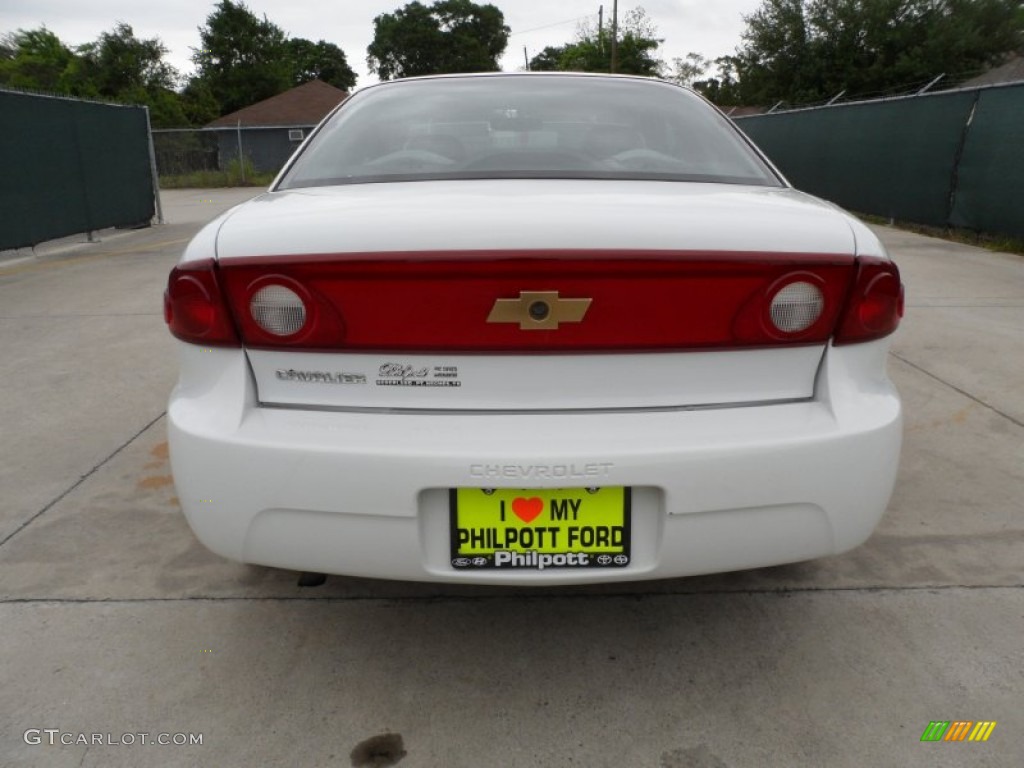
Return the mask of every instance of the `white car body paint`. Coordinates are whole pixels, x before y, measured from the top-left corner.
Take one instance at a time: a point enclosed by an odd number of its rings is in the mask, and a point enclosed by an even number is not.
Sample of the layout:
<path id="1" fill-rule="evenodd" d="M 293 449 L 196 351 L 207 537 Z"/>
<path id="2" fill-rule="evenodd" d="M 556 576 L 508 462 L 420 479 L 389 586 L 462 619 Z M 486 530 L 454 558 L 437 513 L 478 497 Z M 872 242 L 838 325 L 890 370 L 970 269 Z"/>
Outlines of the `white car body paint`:
<path id="1" fill-rule="evenodd" d="M 902 431 L 900 398 L 885 373 L 889 337 L 865 343 L 648 353 L 564 354 L 352 353 L 213 348 L 178 342 L 181 375 L 167 410 L 172 466 L 182 508 L 197 537 L 211 550 L 231 559 L 283 568 L 377 578 L 489 584 L 546 585 L 663 578 L 768 566 L 845 552 L 866 540 L 884 513 L 896 479 Z M 182 264 L 214 257 L 224 263 L 292 256 L 478 251 L 608 250 L 773 253 L 886 257 L 871 230 L 838 208 L 789 188 L 658 181 L 504 179 L 375 183 L 269 192 L 228 212 L 203 229 L 184 251 Z M 449 493 L 454 488 L 563 488 L 602 484 L 632 488 L 632 560 L 625 568 L 456 570 L 451 563 Z M 377 385 L 382 365 L 456 368 L 458 385 L 421 389 Z"/>
<path id="2" fill-rule="evenodd" d="M 405 252 L 431 251 L 603 249 L 723 251 L 851 254 L 856 244 L 850 217 L 830 205 L 792 189 L 701 183 L 642 181 L 507 179 L 399 182 L 298 189 L 263 194 L 229 212 L 217 238 L 215 255 L 222 260 L 293 254 Z M 207 258 L 214 254 L 199 251 L 195 258 Z"/>
<path id="3" fill-rule="evenodd" d="M 896 476 L 901 437 L 900 400 L 884 373 L 887 339 L 865 344 L 829 348 L 812 399 L 800 402 L 711 409 L 562 413 L 391 413 L 260 408 L 244 352 L 179 345 L 183 373 L 168 410 L 172 464 L 182 506 L 196 535 L 209 549 L 231 559 L 285 568 L 404 580 L 546 585 L 660 578 L 760 567 L 841 553 L 864 542 L 885 510 Z M 448 489 L 456 487 L 565 487 L 564 477 L 537 477 L 536 466 L 589 466 L 607 469 L 600 483 L 633 487 L 633 563 L 622 570 L 456 571 L 449 565 Z M 479 476 L 486 467 L 534 467 L 511 476 Z M 586 475 L 570 480 L 575 487 L 596 482 Z"/>

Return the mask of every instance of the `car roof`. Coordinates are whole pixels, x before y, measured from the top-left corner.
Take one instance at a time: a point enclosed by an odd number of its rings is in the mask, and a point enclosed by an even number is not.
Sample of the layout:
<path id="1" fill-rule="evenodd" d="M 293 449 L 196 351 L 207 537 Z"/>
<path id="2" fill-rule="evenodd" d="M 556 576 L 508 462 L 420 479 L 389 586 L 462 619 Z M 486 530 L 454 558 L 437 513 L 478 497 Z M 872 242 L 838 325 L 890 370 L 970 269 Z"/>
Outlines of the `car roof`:
<path id="1" fill-rule="evenodd" d="M 571 71 L 545 71 L 539 72 L 525 71 L 507 72 L 492 72 L 448 73 L 399 78 L 373 83 L 356 89 L 353 93 L 380 87 L 426 81 L 491 78 L 582 78 L 600 80 L 634 81 L 667 86 L 692 93 L 697 93 L 691 88 L 674 82 L 651 76 Z"/>

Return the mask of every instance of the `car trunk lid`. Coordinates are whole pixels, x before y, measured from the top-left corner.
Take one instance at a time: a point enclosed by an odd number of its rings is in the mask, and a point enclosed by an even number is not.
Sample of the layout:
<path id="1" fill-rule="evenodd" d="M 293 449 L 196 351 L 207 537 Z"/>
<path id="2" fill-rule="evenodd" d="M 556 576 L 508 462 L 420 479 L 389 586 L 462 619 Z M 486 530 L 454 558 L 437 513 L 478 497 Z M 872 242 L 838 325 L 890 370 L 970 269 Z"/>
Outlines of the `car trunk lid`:
<path id="1" fill-rule="evenodd" d="M 505 182 L 363 185 L 268 196 L 232 215 L 218 237 L 219 272 L 245 345 L 263 404 L 297 407 L 486 410 L 700 407 L 806 398 L 812 395 L 815 373 L 854 274 L 853 238 L 841 213 L 790 191 L 642 182 L 612 183 L 619 196 L 599 182 Z M 301 299 L 309 320 L 300 332 L 282 337 L 264 330 L 252 318 L 253 296 L 265 285 L 285 286 Z M 772 328 L 771 301 L 783 286 L 795 283 L 816 285 L 823 304 L 818 320 L 795 333 Z M 419 207 L 405 199 L 416 186 L 425 196 Z M 390 221 L 395 209 L 403 212 L 403 222 Z"/>

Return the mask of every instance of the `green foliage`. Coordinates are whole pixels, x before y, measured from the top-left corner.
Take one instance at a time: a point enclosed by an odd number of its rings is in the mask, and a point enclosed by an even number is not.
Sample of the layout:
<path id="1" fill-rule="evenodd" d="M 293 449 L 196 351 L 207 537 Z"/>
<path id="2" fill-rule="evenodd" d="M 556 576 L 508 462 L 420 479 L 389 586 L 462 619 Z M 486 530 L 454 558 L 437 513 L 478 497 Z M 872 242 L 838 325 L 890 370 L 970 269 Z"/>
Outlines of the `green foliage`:
<path id="1" fill-rule="evenodd" d="M 5 35 L 0 43 L 0 84 L 18 88 L 54 92 L 70 92 L 68 86 L 73 70 L 75 55 L 56 35 L 44 27 L 36 30 L 20 30 Z"/>
<path id="2" fill-rule="evenodd" d="M 1006 235 L 986 233 L 974 230 L 952 227 L 935 227 L 902 220 L 895 220 L 889 217 L 857 212 L 857 217 L 870 224 L 895 227 L 906 231 L 978 247 L 1001 253 L 1013 253 L 1024 257 L 1024 240 Z"/>
<path id="3" fill-rule="evenodd" d="M 154 129 L 206 124 L 217 117 L 316 78 L 346 90 L 354 86 L 356 77 L 340 47 L 322 40 L 288 39 L 279 27 L 252 14 L 241 1 L 221 0 L 199 31 L 201 44 L 192 57 L 199 70 L 179 93 L 179 73 L 163 60 L 168 51 L 159 38 L 137 39 L 131 26 L 120 22 L 93 42 L 71 48 L 45 27 L 34 30 L 19 30 L 0 37 L 0 85 L 147 106 Z"/>
<path id="4" fill-rule="evenodd" d="M 149 108 L 151 127 L 156 129 L 165 128 L 175 128 L 188 127 L 190 123 L 180 94 L 172 90 L 164 88 L 136 91 L 137 96 L 133 98 L 130 92 L 124 92 L 120 100 L 126 103 L 146 104 Z"/>
<path id="5" fill-rule="evenodd" d="M 665 78 L 681 85 L 692 86 L 694 82 L 704 75 L 712 62 L 699 53 L 691 52 L 684 58 L 678 58 L 673 59 L 671 72 L 667 74 Z"/>
<path id="6" fill-rule="evenodd" d="M 355 85 L 356 75 L 347 62 L 345 54 L 337 45 L 322 40 L 314 42 L 301 38 L 289 39 L 283 30 L 264 17 L 260 19 L 249 10 L 242 1 L 221 0 L 199 30 L 201 46 L 192 52 L 197 71 L 183 94 L 186 112 L 194 122 L 205 122 L 278 94 L 290 88 L 314 79 L 320 79 L 342 89 L 350 89 Z"/>
<path id="7" fill-rule="evenodd" d="M 181 93 L 181 99 L 182 107 L 189 125 L 202 126 L 214 120 L 221 115 L 221 108 L 206 82 L 197 78 L 192 78 Z"/>
<path id="8" fill-rule="evenodd" d="M 712 61 L 698 53 L 690 52 L 683 58 L 674 58 L 671 71 L 664 77 L 669 80 L 693 88 L 718 106 L 731 106 L 739 104 L 739 85 L 736 75 L 735 57 L 726 56 L 720 57 Z M 718 73 L 714 76 L 707 76 L 713 64 Z"/>
<path id="9" fill-rule="evenodd" d="M 130 25 L 118 22 L 113 31 L 101 34 L 97 41 L 78 48 L 79 60 L 76 74 L 78 81 L 76 89 L 106 99 L 123 103 L 143 104 L 150 107 L 150 117 L 153 128 L 180 127 L 188 124 L 178 95 L 174 90 L 178 80 L 178 72 L 162 60 L 168 50 L 158 38 L 145 40 L 136 38 Z"/>
<path id="10" fill-rule="evenodd" d="M 562 57 L 565 52 L 568 45 L 561 46 L 549 46 L 545 48 L 528 62 L 530 71 L 559 71 Z"/>
<path id="11" fill-rule="evenodd" d="M 178 95 L 174 90 L 178 77 L 177 72 L 162 60 L 167 50 L 158 38 L 142 40 L 136 38 L 130 25 L 119 22 L 112 31 L 104 33 L 94 42 L 71 49 L 44 27 L 37 30 L 20 31 L 6 36 L 0 48 L 0 83 L 18 88 L 62 93 L 74 96 L 150 106 L 153 127 L 173 127 L 188 124 Z"/>
<path id="12" fill-rule="evenodd" d="M 612 71 L 612 32 L 610 28 L 595 30 L 592 26 L 584 25 L 577 32 L 576 41 L 557 47 L 548 47 L 529 61 L 529 69 L 535 71 L 565 71 L 608 72 Z M 617 73 L 647 76 L 660 76 L 664 63 L 654 55 L 663 40 L 658 38 L 656 29 L 644 10 L 639 7 L 625 13 L 618 29 L 617 64 L 615 69 Z"/>
<path id="13" fill-rule="evenodd" d="M 337 45 L 320 40 L 316 43 L 300 38 L 287 39 L 286 45 L 293 76 L 293 83 L 297 85 L 317 79 L 344 90 L 352 89 L 356 82 L 356 75 L 347 62 L 345 54 Z"/>
<path id="14" fill-rule="evenodd" d="M 173 175 L 161 175 L 159 179 L 160 189 L 247 187 L 268 187 L 276 176 L 276 172 L 256 172 L 250 159 L 246 157 L 241 163 L 238 158 L 233 159 L 225 170 L 205 170 Z"/>
<path id="15" fill-rule="evenodd" d="M 849 95 L 875 95 L 923 84 L 942 73 L 952 76 L 973 74 L 1024 44 L 1024 7 L 1019 0 L 764 0 L 762 6 L 746 19 L 744 41 L 732 63 L 738 76 L 740 98 L 748 104 L 765 104 L 780 100 L 798 104 L 826 99 L 845 89 Z"/>
<path id="16" fill-rule="evenodd" d="M 489 4 L 479 5 L 467 0 L 439 0 L 429 7 L 414 1 L 390 14 L 383 14 L 374 18 L 374 37 L 368 49 L 367 63 L 371 72 L 376 72 L 382 80 L 430 74 L 482 71 L 499 71 L 498 59 L 505 50 L 510 32 L 499 9 Z"/>
<path id="17" fill-rule="evenodd" d="M 112 31 L 101 34 L 96 42 L 78 48 L 79 55 L 85 60 L 88 76 L 99 94 L 109 97 L 134 89 L 155 90 L 159 89 L 172 90 L 177 84 L 178 74 L 174 68 L 162 60 L 168 50 L 158 38 L 143 40 L 137 39 L 130 24 L 118 23 Z"/>
<path id="18" fill-rule="evenodd" d="M 707 78 L 707 67 L 690 83 L 693 88 L 717 105 L 722 106 L 734 106 L 742 103 L 737 76 L 736 61 L 735 57 L 725 56 L 717 58 L 713 62 L 717 69 L 717 75 Z"/>
<path id="19" fill-rule="evenodd" d="M 293 85 L 285 32 L 265 18 L 259 19 L 241 1 L 221 0 L 206 20 L 206 25 L 199 28 L 200 47 L 194 50 L 192 59 L 198 71 L 195 79 L 202 82 L 217 103 L 221 114 L 229 113 L 282 92 Z"/>

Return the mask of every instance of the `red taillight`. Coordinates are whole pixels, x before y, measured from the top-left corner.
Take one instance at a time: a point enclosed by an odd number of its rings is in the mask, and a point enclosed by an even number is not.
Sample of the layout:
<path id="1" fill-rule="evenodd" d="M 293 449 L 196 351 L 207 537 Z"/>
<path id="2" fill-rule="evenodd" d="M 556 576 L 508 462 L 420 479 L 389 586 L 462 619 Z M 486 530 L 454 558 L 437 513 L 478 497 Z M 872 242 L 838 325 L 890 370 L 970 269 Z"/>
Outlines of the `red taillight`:
<path id="1" fill-rule="evenodd" d="M 216 345 L 331 350 L 513 352 L 681 350 L 824 343 L 832 335 L 836 344 L 866 342 L 893 333 L 903 313 L 903 288 L 896 265 L 884 259 L 833 255 L 660 252 L 569 252 L 545 253 L 375 254 L 235 260 L 219 265 L 212 260 L 188 263 L 172 270 L 164 303 L 165 319 L 175 337 L 195 344 Z M 566 300 L 591 299 L 585 322 L 568 320 L 550 329 L 530 330 L 521 323 L 490 320 L 495 303 L 538 291 Z"/>
<path id="2" fill-rule="evenodd" d="M 164 298 L 164 317 L 172 334 L 183 341 L 210 346 L 239 346 L 239 340 L 218 283 L 215 262 L 211 259 L 177 266 L 171 272 Z"/>
<path id="3" fill-rule="evenodd" d="M 856 280 L 840 320 L 834 341 L 837 345 L 870 341 L 883 337 L 895 331 L 903 314 L 904 291 L 897 266 L 890 261 L 876 258 L 861 257 L 859 261 Z"/>
<path id="4" fill-rule="evenodd" d="M 350 254 L 226 260 L 218 265 L 218 273 L 244 345 L 256 348 L 389 352 L 574 352 L 708 349 L 822 343 L 831 338 L 854 273 L 853 256 L 820 254 L 679 252 L 558 251 L 550 252 L 478 252 L 411 254 Z M 575 301 L 590 299 L 584 316 L 563 316 L 532 329 L 527 307 L 516 304 L 531 294 L 544 294 L 552 313 Z M 518 308 L 495 314 L 498 302 Z"/>

